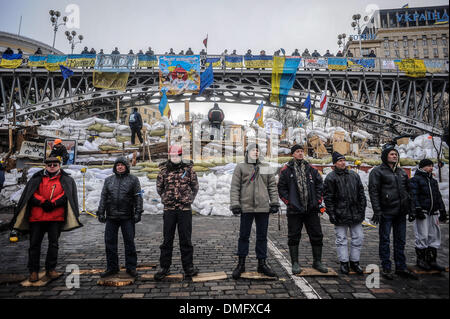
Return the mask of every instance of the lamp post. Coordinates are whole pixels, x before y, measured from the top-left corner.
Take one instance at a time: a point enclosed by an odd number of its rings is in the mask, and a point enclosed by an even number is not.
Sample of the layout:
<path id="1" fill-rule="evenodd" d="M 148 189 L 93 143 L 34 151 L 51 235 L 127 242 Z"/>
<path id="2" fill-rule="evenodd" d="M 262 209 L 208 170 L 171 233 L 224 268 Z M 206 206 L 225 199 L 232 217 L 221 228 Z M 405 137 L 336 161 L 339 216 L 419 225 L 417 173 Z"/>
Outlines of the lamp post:
<path id="1" fill-rule="evenodd" d="M 53 43 L 52 47 L 54 48 L 55 46 L 56 34 L 60 25 L 65 25 L 68 19 L 67 16 L 65 16 L 61 19 L 63 19 L 63 22 L 58 24 L 58 20 L 61 15 L 60 11 L 50 10 L 49 13 L 51 17 L 50 20 L 52 24 L 54 33 Z"/>
<path id="2" fill-rule="evenodd" d="M 359 41 L 360 54 L 362 58 L 361 38 L 361 32 L 360 23 L 361 15 L 359 14 L 354 14 L 352 17 L 353 21 L 354 20 L 351 24 L 351 26 L 355 29 L 357 29 Z"/>
<path id="3" fill-rule="evenodd" d="M 67 39 L 71 45 L 71 54 L 73 54 L 73 50 L 74 50 L 76 44 L 81 43 L 83 39 L 83 37 L 81 34 L 79 35 L 78 36 L 79 41 L 78 42 L 74 41 L 76 40 L 76 35 L 77 35 L 76 31 L 71 31 L 73 32 L 66 31 L 65 34 L 67 38 Z"/>

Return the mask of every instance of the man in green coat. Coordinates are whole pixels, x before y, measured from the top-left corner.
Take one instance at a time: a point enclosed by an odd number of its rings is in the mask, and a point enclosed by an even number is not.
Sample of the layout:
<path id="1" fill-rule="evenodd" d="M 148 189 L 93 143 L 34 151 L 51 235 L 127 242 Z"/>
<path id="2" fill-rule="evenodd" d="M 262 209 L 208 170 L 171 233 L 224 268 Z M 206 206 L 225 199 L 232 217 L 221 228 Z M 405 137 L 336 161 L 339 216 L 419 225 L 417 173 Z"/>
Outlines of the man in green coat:
<path id="1" fill-rule="evenodd" d="M 267 236 L 269 217 L 269 213 L 277 213 L 279 209 L 277 186 L 275 177 L 269 165 L 260 161 L 259 150 L 258 144 L 250 144 L 247 148 L 245 156 L 245 162 L 237 164 L 233 174 L 230 192 L 230 208 L 234 215 L 240 215 L 240 232 L 237 255 L 239 256 L 239 262 L 232 275 L 234 279 L 238 279 L 245 270 L 245 260 L 249 250 L 249 241 L 253 220 L 255 220 L 256 228 L 256 245 L 255 250 L 258 261 L 258 267 L 257 271 L 271 277 L 277 276 L 266 263 L 267 251 Z"/>

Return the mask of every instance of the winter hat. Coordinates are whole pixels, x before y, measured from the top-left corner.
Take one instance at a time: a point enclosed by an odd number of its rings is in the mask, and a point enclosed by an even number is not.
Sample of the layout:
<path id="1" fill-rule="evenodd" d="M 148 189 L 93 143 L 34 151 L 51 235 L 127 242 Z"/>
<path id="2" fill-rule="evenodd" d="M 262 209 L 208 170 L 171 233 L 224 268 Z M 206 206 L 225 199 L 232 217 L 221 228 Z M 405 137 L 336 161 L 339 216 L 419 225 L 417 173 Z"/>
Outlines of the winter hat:
<path id="1" fill-rule="evenodd" d="M 391 144 L 387 144 L 383 146 L 382 154 L 381 155 L 381 159 L 383 163 L 387 164 L 387 158 L 389 153 L 393 150 L 397 152 L 398 157 L 399 157 L 399 153 L 398 152 L 395 148 L 395 145 Z"/>
<path id="2" fill-rule="evenodd" d="M 120 163 L 126 166 L 126 173 L 130 173 L 130 165 L 128 159 L 126 157 L 120 156 L 122 157 L 119 157 L 115 160 L 113 168 L 113 172 L 116 174 L 118 173 L 116 169 L 118 163 Z"/>
<path id="3" fill-rule="evenodd" d="M 57 157 L 50 157 L 46 158 L 44 162 L 45 164 L 54 163 L 58 163 L 60 164 L 61 162 L 59 158 Z"/>
<path id="4" fill-rule="evenodd" d="M 252 143 L 248 145 L 246 151 L 249 152 L 255 148 L 259 150 L 259 145 L 256 143 Z"/>
<path id="5" fill-rule="evenodd" d="M 172 156 L 176 155 L 181 156 L 182 154 L 182 146 L 178 145 L 171 145 L 169 149 L 169 153 L 168 151 L 169 156 Z"/>
<path id="6" fill-rule="evenodd" d="M 342 159 L 346 160 L 345 156 L 335 151 L 332 154 L 332 158 L 333 164 L 334 164 L 338 161 Z"/>
<path id="7" fill-rule="evenodd" d="M 60 139 L 55 139 L 54 141 L 54 145 L 56 145 L 62 143 L 62 140 Z"/>
<path id="8" fill-rule="evenodd" d="M 433 165 L 433 162 L 429 159 L 422 159 L 419 163 L 419 168 L 422 168 L 426 166 Z"/>
<path id="9" fill-rule="evenodd" d="M 291 150 L 291 154 L 293 154 L 296 150 L 301 149 L 303 149 L 303 145 L 299 144 L 296 144 L 292 146 Z"/>

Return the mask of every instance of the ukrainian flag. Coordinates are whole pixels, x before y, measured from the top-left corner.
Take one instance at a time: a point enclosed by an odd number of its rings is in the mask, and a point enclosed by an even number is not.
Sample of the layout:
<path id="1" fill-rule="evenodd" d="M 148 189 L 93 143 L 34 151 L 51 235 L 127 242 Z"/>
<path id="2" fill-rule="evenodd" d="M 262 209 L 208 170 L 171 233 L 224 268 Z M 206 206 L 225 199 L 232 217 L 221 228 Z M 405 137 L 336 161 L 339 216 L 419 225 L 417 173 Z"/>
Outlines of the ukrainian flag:
<path id="1" fill-rule="evenodd" d="M 409 4 L 408 3 L 404 5 L 400 8 L 409 8 Z"/>
<path id="2" fill-rule="evenodd" d="M 67 66 L 67 55 L 57 56 L 59 55 L 49 55 L 48 54 L 47 59 L 44 65 L 47 70 L 50 71 L 60 71 L 60 65 Z"/>
<path id="3" fill-rule="evenodd" d="M 225 63 L 226 67 L 233 68 L 242 68 L 243 66 L 243 57 L 241 56 L 225 56 Z"/>
<path id="4" fill-rule="evenodd" d="M 45 66 L 45 62 L 47 58 L 46 56 L 42 55 L 32 55 L 34 56 L 29 56 L 28 62 L 28 66 L 31 67 L 43 67 Z"/>
<path id="5" fill-rule="evenodd" d="M 168 98 L 167 100 L 166 90 L 162 90 L 163 97 L 162 95 L 159 106 L 159 110 L 161 114 L 161 116 L 166 116 L 168 119 L 170 116 L 170 108 L 168 104 Z"/>
<path id="6" fill-rule="evenodd" d="M 205 65 L 205 66 L 209 66 L 207 65 L 212 64 L 213 67 L 221 67 L 221 58 L 219 57 L 217 58 L 206 58 Z"/>
<path id="7" fill-rule="evenodd" d="M 154 55 L 145 55 L 142 54 L 138 55 L 138 63 L 139 67 L 157 67 L 158 65 L 158 60 L 156 56 Z"/>
<path id="8" fill-rule="evenodd" d="M 257 109 L 255 113 L 254 119 L 253 121 L 257 123 L 260 127 L 264 127 L 263 120 L 263 108 L 264 106 L 262 101 L 261 103 Z"/>
<path id="9" fill-rule="evenodd" d="M 256 55 L 254 56 L 244 56 L 244 59 L 246 68 L 272 68 L 273 62 L 273 58 L 272 56 L 260 55 Z"/>
<path id="10" fill-rule="evenodd" d="M 297 69 L 302 58 L 293 57 L 289 57 L 273 56 L 272 82 L 272 93 L 270 99 L 270 101 L 275 103 L 279 106 L 284 106 L 286 103 L 286 98 L 289 92 L 292 87 L 295 80 Z"/>
<path id="11" fill-rule="evenodd" d="M 7 68 L 17 68 L 21 65 L 22 61 L 22 54 L 3 54 L 2 57 L 0 64 L 0 67 Z"/>

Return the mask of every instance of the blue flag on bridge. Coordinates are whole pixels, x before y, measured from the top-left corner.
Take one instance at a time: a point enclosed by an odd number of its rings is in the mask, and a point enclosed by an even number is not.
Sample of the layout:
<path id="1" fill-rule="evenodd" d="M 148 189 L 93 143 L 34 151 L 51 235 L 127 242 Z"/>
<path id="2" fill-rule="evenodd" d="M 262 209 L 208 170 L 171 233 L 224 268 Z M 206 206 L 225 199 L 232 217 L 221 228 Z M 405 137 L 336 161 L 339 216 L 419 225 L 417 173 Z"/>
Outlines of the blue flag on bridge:
<path id="1" fill-rule="evenodd" d="M 62 65 L 60 65 L 61 72 L 64 79 L 66 79 L 74 74 L 74 72 L 70 69 Z"/>
<path id="2" fill-rule="evenodd" d="M 212 64 L 211 62 L 209 66 L 202 74 L 201 72 L 200 81 L 200 89 L 198 95 L 201 95 L 204 89 L 205 89 L 211 85 L 214 81 L 214 78 Z"/>

